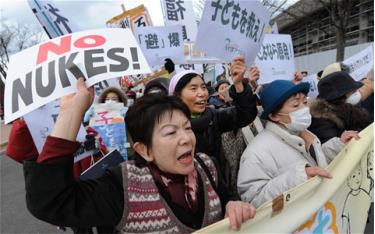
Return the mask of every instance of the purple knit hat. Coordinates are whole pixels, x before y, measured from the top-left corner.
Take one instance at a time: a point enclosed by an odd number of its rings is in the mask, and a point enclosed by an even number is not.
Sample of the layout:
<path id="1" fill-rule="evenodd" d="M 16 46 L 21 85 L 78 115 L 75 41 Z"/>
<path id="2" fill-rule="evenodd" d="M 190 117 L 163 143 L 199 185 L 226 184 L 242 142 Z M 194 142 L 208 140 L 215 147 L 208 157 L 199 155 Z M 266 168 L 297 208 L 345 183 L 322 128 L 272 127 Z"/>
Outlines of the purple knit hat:
<path id="1" fill-rule="evenodd" d="M 186 74 L 192 74 L 190 73 L 196 74 L 200 76 L 202 75 L 197 71 L 195 70 L 185 70 L 180 72 L 179 72 L 172 77 L 170 81 L 169 86 L 168 92 L 169 96 L 172 96 L 178 83 L 182 77 L 183 78 Z"/>

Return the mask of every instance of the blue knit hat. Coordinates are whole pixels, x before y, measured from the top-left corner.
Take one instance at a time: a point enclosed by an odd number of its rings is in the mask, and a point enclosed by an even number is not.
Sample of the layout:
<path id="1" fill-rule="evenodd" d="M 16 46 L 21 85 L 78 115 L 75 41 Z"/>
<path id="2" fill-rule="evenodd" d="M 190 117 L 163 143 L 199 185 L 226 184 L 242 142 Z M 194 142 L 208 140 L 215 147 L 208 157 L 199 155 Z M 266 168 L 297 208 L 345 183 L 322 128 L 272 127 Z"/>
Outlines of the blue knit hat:
<path id="1" fill-rule="evenodd" d="M 310 86 L 308 82 L 303 82 L 297 85 L 290 81 L 286 80 L 275 80 L 266 86 L 260 95 L 260 99 L 264 111 L 261 115 L 261 119 L 268 119 L 268 115 L 274 111 L 278 106 L 285 102 L 288 98 L 297 93 L 301 92 L 306 94 L 309 92 Z"/>

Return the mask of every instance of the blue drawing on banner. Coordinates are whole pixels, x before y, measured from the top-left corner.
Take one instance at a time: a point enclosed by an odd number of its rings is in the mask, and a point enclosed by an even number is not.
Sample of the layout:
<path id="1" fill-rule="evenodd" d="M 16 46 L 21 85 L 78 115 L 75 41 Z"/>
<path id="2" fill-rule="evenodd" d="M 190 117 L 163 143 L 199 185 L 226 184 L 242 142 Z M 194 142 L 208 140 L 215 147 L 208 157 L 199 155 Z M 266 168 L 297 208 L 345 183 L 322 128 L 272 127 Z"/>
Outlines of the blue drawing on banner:
<path id="1" fill-rule="evenodd" d="M 98 132 L 99 136 L 103 139 L 104 146 L 105 145 L 109 151 L 116 149 L 118 150 L 124 159 L 126 161 L 128 157 L 126 147 L 127 140 L 126 137 L 126 131 L 125 124 L 124 122 L 120 122 L 118 123 L 112 123 L 104 125 L 95 126 L 91 126 Z"/>
<path id="2" fill-rule="evenodd" d="M 324 231 L 329 229 L 329 226 L 332 222 L 332 214 L 329 212 L 325 212 L 325 210 L 323 209 L 321 209 L 318 214 L 317 221 L 317 226 L 314 227 L 313 232 L 315 234 L 324 233 Z"/>

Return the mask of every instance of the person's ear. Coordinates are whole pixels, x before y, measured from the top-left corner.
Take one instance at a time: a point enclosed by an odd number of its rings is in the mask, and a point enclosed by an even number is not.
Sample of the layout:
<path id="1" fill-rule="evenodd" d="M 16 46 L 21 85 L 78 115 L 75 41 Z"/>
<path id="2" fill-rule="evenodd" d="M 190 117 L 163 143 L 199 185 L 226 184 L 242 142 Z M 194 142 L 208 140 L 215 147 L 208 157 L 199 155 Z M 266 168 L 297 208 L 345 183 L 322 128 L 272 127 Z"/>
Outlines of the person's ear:
<path id="1" fill-rule="evenodd" d="M 276 114 L 270 113 L 269 115 L 268 113 L 268 118 L 272 121 L 278 123 L 276 122 L 280 122 L 280 117 Z"/>
<path id="2" fill-rule="evenodd" d="M 142 143 L 138 142 L 135 142 L 133 146 L 133 149 L 143 158 L 147 161 L 149 162 L 153 161 L 153 157 L 148 153 L 148 149 L 146 145 Z"/>

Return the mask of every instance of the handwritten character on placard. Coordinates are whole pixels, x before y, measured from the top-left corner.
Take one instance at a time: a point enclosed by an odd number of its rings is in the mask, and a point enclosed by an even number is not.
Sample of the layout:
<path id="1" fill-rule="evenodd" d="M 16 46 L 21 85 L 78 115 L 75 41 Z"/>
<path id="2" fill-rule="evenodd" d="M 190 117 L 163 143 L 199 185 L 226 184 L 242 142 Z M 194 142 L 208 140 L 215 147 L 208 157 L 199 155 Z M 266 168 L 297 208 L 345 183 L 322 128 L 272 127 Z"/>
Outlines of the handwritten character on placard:
<path id="1" fill-rule="evenodd" d="M 112 118 L 108 118 L 107 119 L 106 114 L 108 114 L 108 111 L 102 111 L 104 112 L 100 112 L 96 113 L 102 118 L 98 120 L 95 120 L 95 122 L 104 122 L 104 124 L 106 124 L 110 123 L 111 119 Z"/>
<path id="2" fill-rule="evenodd" d="M 283 48 L 285 59 L 290 60 L 289 52 L 288 47 L 286 43 L 281 43 L 283 44 Z"/>
<path id="3" fill-rule="evenodd" d="M 158 36 L 155 34 L 150 33 L 150 34 L 145 35 L 146 39 L 145 41 L 146 45 L 146 48 L 149 49 L 158 49 L 159 47 L 159 43 Z"/>
<path id="4" fill-rule="evenodd" d="M 138 27 L 145 27 L 147 26 L 145 20 L 144 16 L 140 16 L 139 18 L 134 21 L 133 26 Z"/>
<path id="5" fill-rule="evenodd" d="M 252 38 L 253 36 L 253 31 L 256 19 L 255 21 L 255 15 L 252 11 L 249 16 L 247 21 L 246 34 L 247 37 Z"/>
<path id="6" fill-rule="evenodd" d="M 182 36 L 183 40 L 187 40 L 189 41 L 191 40 L 187 38 L 186 26 L 184 24 L 182 27 Z"/>
<path id="7" fill-rule="evenodd" d="M 282 44 L 280 43 L 276 43 L 276 45 L 278 53 L 278 59 L 283 60 L 284 60 L 284 56 Z"/>
<path id="8" fill-rule="evenodd" d="M 180 46 L 179 33 L 177 32 L 171 32 L 171 34 L 170 32 L 168 36 L 169 42 L 169 46 L 172 47 L 178 47 Z"/>
<path id="9" fill-rule="evenodd" d="M 167 0 L 166 4 L 167 12 L 167 16 L 168 20 L 179 21 L 178 13 L 179 13 L 180 19 L 183 20 L 184 18 L 184 11 L 186 11 L 186 8 L 185 8 L 181 5 L 185 2 L 181 0 L 174 1 L 176 0 Z"/>
<path id="10" fill-rule="evenodd" d="M 194 70 L 195 68 L 194 64 L 181 64 L 179 65 L 181 69 L 182 68 L 186 70 Z"/>
<path id="11" fill-rule="evenodd" d="M 68 24 L 69 20 L 66 18 L 58 14 L 57 12 L 59 12 L 59 9 L 55 8 L 50 4 L 47 4 L 49 8 L 48 11 L 55 16 L 56 16 L 54 23 L 58 29 L 61 35 L 65 34 L 66 33 L 62 31 L 60 27 L 60 24 L 62 24 L 62 25 L 68 33 L 72 33 L 72 31 L 69 26 Z"/>
<path id="12" fill-rule="evenodd" d="M 273 42 L 272 45 L 272 53 L 273 53 L 275 57 L 279 59 L 280 57 L 278 53 L 277 47 Z"/>
<path id="13" fill-rule="evenodd" d="M 241 9 L 239 5 L 239 3 L 235 4 L 234 4 L 233 8 L 232 17 L 232 29 L 235 30 L 236 30 L 240 23 L 240 18 L 239 18 Z"/>
<path id="14" fill-rule="evenodd" d="M 119 26 L 122 28 L 130 28 L 130 17 L 127 17 L 123 19 L 119 22 Z"/>
<path id="15" fill-rule="evenodd" d="M 214 21 L 216 20 L 218 13 L 219 9 L 222 10 L 223 8 L 223 7 L 220 3 L 221 0 L 217 0 L 216 2 L 214 1 L 211 2 L 211 7 L 215 8 L 215 11 L 213 16 L 212 14 L 211 20 Z"/>
<path id="16" fill-rule="evenodd" d="M 242 15 L 241 14 L 240 26 L 241 24 L 240 28 L 240 32 L 243 33 L 244 33 L 246 28 L 247 22 L 247 10 L 245 9 L 243 9 L 241 13 Z"/>
<path id="17" fill-rule="evenodd" d="M 224 19 L 226 18 L 224 18 L 224 14 L 228 13 L 230 7 L 231 8 L 234 4 L 234 2 L 232 1 L 226 0 L 226 2 L 224 6 L 223 7 L 221 17 L 221 22 L 224 26 L 225 25 L 229 24 L 230 20 L 229 18 Z"/>

